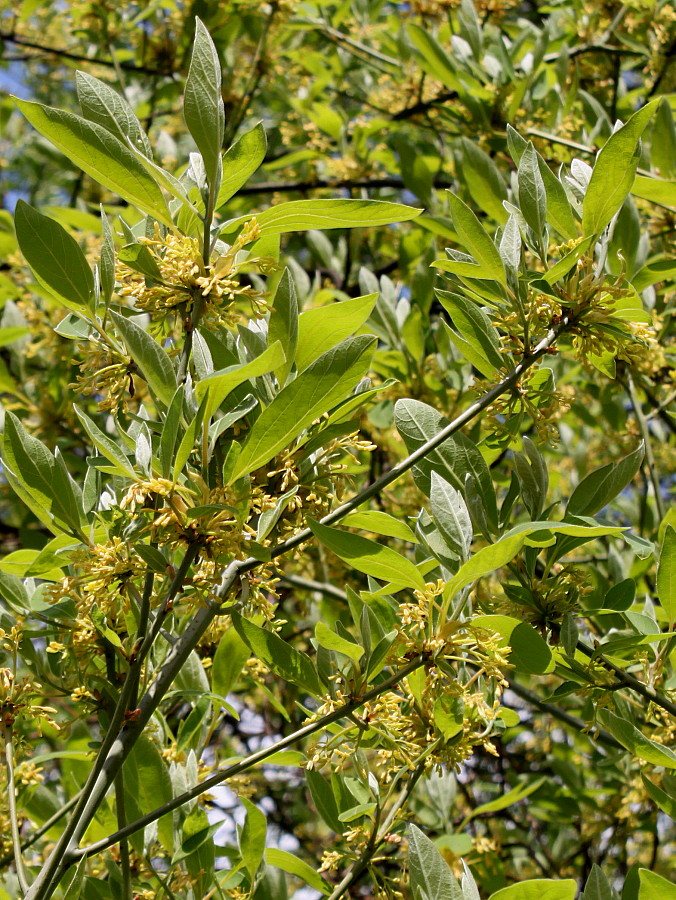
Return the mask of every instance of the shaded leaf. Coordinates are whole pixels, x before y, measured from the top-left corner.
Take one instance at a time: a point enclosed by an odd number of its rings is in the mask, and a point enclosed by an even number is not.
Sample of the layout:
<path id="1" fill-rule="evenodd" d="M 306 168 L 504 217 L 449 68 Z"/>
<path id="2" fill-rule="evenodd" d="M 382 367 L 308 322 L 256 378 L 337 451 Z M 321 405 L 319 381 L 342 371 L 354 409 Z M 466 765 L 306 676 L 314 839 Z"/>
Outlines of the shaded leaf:
<path id="1" fill-rule="evenodd" d="M 241 638 L 254 654 L 263 661 L 275 672 L 291 684 L 295 684 L 312 694 L 319 696 L 322 692 L 316 670 L 308 656 L 294 648 L 275 633 L 262 628 L 233 611 L 232 616 L 233 624 Z"/>
<path id="2" fill-rule="evenodd" d="M 600 722 L 617 740 L 621 744 L 635 756 L 654 765 L 676 769 L 676 753 L 667 746 L 654 742 L 647 738 L 632 724 L 625 719 L 618 716 L 606 709 L 600 709 L 597 713 L 597 718 Z"/>
<path id="3" fill-rule="evenodd" d="M 615 465 L 609 464 L 588 474 L 577 486 L 570 497 L 566 509 L 567 514 L 578 516 L 584 515 L 588 516 L 596 514 L 621 493 L 624 488 L 632 481 L 641 464 L 644 454 L 644 446 L 642 442 L 637 448 Z"/>
<path id="4" fill-rule="evenodd" d="M 146 381 L 157 398 L 168 407 L 177 388 L 176 375 L 170 358 L 164 349 L 145 331 L 133 322 L 116 312 L 111 312 L 111 316 L 117 328 L 121 334 L 134 361 L 140 368 Z"/>
<path id="5" fill-rule="evenodd" d="M 657 572 L 657 595 L 666 614 L 667 622 L 671 625 L 676 619 L 676 529 L 669 524 L 665 529 Z"/>
<path id="6" fill-rule="evenodd" d="M 91 307 L 94 294 L 94 277 L 84 254 L 78 243 L 62 226 L 52 219 L 43 215 L 19 198 L 15 212 L 15 228 L 20 249 L 39 282 L 70 305 L 80 309 Z"/>

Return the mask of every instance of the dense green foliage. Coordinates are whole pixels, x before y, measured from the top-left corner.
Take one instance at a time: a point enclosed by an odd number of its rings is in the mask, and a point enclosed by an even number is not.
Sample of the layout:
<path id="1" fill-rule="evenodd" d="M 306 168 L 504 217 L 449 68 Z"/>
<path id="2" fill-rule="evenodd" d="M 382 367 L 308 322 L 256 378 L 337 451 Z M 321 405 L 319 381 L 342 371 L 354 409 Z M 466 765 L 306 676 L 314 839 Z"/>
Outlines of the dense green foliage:
<path id="1" fill-rule="evenodd" d="M 5 207 L 0 214 L 0 389 L 3 407 L 0 582 L 1 900 L 346 897 L 424 900 L 670 900 L 676 812 L 676 516 L 669 504 L 674 482 L 674 225 L 676 210 L 676 12 L 667 2 L 527 4 L 446 0 L 306 0 L 42 4 L 28 0 L 0 13 L 4 73 L 18 96 L 0 99 Z"/>

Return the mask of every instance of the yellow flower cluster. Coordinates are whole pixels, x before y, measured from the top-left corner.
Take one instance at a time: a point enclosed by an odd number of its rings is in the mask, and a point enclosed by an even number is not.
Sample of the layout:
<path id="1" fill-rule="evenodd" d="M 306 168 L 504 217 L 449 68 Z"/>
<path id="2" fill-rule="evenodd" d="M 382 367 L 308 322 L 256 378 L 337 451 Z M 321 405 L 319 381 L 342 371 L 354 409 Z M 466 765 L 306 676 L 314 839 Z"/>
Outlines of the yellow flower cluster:
<path id="1" fill-rule="evenodd" d="M 361 707 L 352 724 L 322 740 L 309 751 L 310 768 L 332 766 L 344 769 L 350 766 L 357 748 L 370 748 L 373 756 L 372 768 L 386 785 L 402 770 L 412 770 L 422 762 L 427 771 L 437 766 L 457 766 L 480 746 L 491 753 L 495 751 L 490 739 L 505 681 L 503 670 L 508 665 L 507 652 L 501 637 L 486 629 L 476 628 L 469 623 L 450 622 L 439 629 L 434 626 L 435 612 L 443 583 L 429 584 L 425 591 L 415 591 L 416 603 L 403 604 L 398 638 L 391 652 L 393 660 L 410 659 L 422 654 L 429 660 L 420 671 L 408 677 L 397 689 L 384 693 Z M 315 713 L 316 719 L 332 712 L 351 697 L 348 684 L 337 674 L 334 695 L 326 700 Z"/>
<path id="2" fill-rule="evenodd" d="M 253 218 L 244 227 L 232 246 L 210 263 L 204 262 L 196 239 L 179 234 L 170 233 L 165 237 L 161 236 L 158 226 L 155 238 L 141 238 L 139 242 L 146 245 L 161 276 L 161 281 L 150 279 L 123 262 L 117 264 L 120 297 L 132 297 L 135 309 L 149 313 L 154 324 L 164 325 L 168 312 L 179 312 L 181 320 L 190 315 L 196 303 L 200 303 L 200 318 L 208 323 L 234 325 L 241 317 L 241 313 L 233 308 L 236 300 L 245 299 L 249 302 L 252 314 L 258 317 L 265 315 L 267 308 L 264 296 L 250 285 L 241 283 L 239 274 L 244 262 L 237 259 L 239 252 L 259 237 L 261 229 Z M 265 270 L 275 263 L 266 258 L 246 259 L 247 266 L 254 264 Z"/>

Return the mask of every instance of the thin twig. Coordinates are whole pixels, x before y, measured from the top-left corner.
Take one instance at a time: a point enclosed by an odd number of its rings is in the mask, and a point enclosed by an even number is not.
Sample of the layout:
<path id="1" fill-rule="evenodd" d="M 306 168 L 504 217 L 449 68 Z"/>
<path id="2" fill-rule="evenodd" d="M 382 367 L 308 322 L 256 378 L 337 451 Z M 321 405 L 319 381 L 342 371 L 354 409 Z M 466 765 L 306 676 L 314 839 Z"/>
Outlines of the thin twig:
<path id="1" fill-rule="evenodd" d="M 583 721 L 552 704 L 543 701 L 533 692 L 512 680 L 509 685 L 509 689 L 527 703 L 567 725 L 579 734 L 587 734 L 590 740 L 594 741 L 594 735 L 586 733 L 587 727 Z M 600 743 L 617 750 L 625 749 L 610 733 L 603 729 L 596 727 L 596 739 Z"/>
<path id="2" fill-rule="evenodd" d="M 329 897 L 328 900 L 339 900 L 352 885 L 357 881 L 369 864 L 374 855 L 382 845 L 390 831 L 399 812 L 410 796 L 416 784 L 425 770 L 425 762 L 423 758 L 418 764 L 411 774 L 405 786 L 380 827 L 369 842 L 361 856 L 353 865 Z"/>
<path id="3" fill-rule="evenodd" d="M 344 591 L 330 584 L 294 575 L 285 574 L 281 577 L 281 585 L 287 584 L 305 590 L 313 591 L 346 602 L 346 596 Z"/>
<path id="4" fill-rule="evenodd" d="M 297 192 L 304 193 L 310 191 L 322 189 L 362 189 L 373 190 L 381 188 L 392 188 L 404 190 L 406 186 L 401 178 L 393 176 L 385 176 L 374 178 L 352 179 L 325 179 L 319 178 L 310 180 L 291 182 L 261 182 L 243 186 L 238 192 L 238 195 L 251 195 L 284 192 Z M 447 188 L 453 185 L 452 180 L 442 176 L 437 176 L 433 182 L 433 187 L 439 189 Z"/>
<path id="5" fill-rule="evenodd" d="M 408 675 L 425 664 L 427 658 L 418 656 L 361 697 L 347 701 L 332 712 L 301 728 L 297 731 L 258 751 L 242 761 L 217 771 L 191 789 L 181 794 L 106 838 L 84 848 L 73 851 L 70 855 L 69 865 L 85 856 L 91 856 L 108 848 L 211 789 L 215 786 L 246 771 L 263 762 L 270 756 L 333 724 L 391 689 Z"/>
<path id="6" fill-rule="evenodd" d="M 263 23 L 261 32 L 252 61 L 248 79 L 236 112 L 228 124 L 224 138 L 226 146 L 233 140 L 244 118 L 262 77 L 262 70 L 260 64 L 262 56 L 265 51 L 269 30 L 277 10 L 277 4 L 272 2 L 270 12 Z"/>
<path id="7" fill-rule="evenodd" d="M 120 840 L 120 862 L 122 874 L 122 900 L 132 900 L 132 891 L 131 866 L 128 840 L 125 838 Z M 122 769 L 117 774 L 115 781 L 115 800 L 118 829 L 123 829 L 127 823 L 124 793 L 124 779 Z"/>
<path id="8" fill-rule="evenodd" d="M 91 57 L 75 53 L 62 49 L 51 47 L 34 42 L 18 36 L 13 32 L 8 33 L 0 32 L 0 40 L 17 45 L 33 49 L 52 55 L 75 61 L 81 61 L 116 69 L 115 61 L 96 57 Z M 122 69 L 129 71 L 153 75 L 161 75 L 173 77 L 174 72 L 170 70 L 161 70 L 137 65 L 123 61 L 119 64 Z"/>
<path id="9" fill-rule="evenodd" d="M 7 799 L 14 859 L 17 877 L 21 891 L 27 893 L 29 886 L 23 864 L 17 811 L 14 775 L 12 722 L 8 714 L 4 714 L 2 721 L 2 740 L 6 767 L 7 789 Z"/>
<path id="10" fill-rule="evenodd" d="M 596 660 L 614 673 L 620 683 L 638 694 L 646 700 L 660 707 L 676 718 L 676 704 L 660 693 L 654 687 L 645 684 L 615 664 L 596 649 L 590 647 L 581 641 L 577 641 L 577 648 L 588 658 Z"/>
<path id="11" fill-rule="evenodd" d="M 664 519 L 665 511 L 661 493 L 660 482 L 653 451 L 651 438 L 646 418 L 643 411 L 631 373 L 627 372 L 627 388 L 636 419 L 642 436 L 645 448 L 645 460 L 650 480 L 653 488 L 655 503 L 659 521 Z"/>

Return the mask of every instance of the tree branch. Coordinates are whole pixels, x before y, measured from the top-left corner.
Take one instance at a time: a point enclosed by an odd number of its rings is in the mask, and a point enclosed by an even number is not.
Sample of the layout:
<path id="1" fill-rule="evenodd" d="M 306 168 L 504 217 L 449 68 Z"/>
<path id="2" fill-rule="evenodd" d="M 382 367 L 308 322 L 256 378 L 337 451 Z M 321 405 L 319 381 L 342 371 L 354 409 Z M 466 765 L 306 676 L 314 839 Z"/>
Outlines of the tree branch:
<path id="1" fill-rule="evenodd" d="M 400 178 L 392 176 L 384 176 L 374 178 L 333 180 L 320 178 L 311 180 L 292 182 L 263 182 L 246 185 L 239 189 L 238 195 L 246 195 L 265 194 L 279 192 L 304 192 L 321 189 L 374 189 L 390 187 L 400 189 L 406 189 L 404 181 Z M 453 183 L 451 179 L 442 176 L 434 179 L 433 187 L 441 189 L 451 187 Z"/>
<path id="2" fill-rule="evenodd" d="M 528 704 L 535 707 L 572 728 L 576 732 L 585 734 L 586 725 L 582 720 L 553 705 L 542 700 L 533 692 L 512 680 L 509 685 L 509 689 Z M 603 729 L 596 727 L 598 742 L 614 749 L 624 751 L 625 749 L 610 733 Z M 588 734 L 589 739 L 593 741 L 593 736 Z"/>
<path id="3" fill-rule="evenodd" d="M 17 35 L 13 32 L 0 32 L 0 40 L 66 59 L 80 62 L 87 62 L 95 65 L 99 65 L 114 69 L 119 65 L 120 69 L 151 75 L 163 75 L 171 78 L 175 73 L 171 70 L 161 70 L 144 66 L 140 66 L 124 61 L 118 64 L 114 60 L 97 57 L 90 57 L 65 50 L 44 45 L 28 40 Z"/>
<path id="4" fill-rule="evenodd" d="M 650 685 L 645 684 L 616 665 L 596 649 L 590 647 L 578 640 L 577 648 L 590 659 L 594 659 L 613 672 L 621 683 L 648 701 L 653 703 L 676 717 L 676 705 Z"/>
<path id="5" fill-rule="evenodd" d="M 211 789 L 215 786 L 246 771 L 265 760 L 272 755 L 327 727 L 358 709 L 392 688 L 409 674 L 422 666 L 427 661 L 425 657 L 418 656 L 361 697 L 344 703 L 332 712 L 307 725 L 290 735 L 258 751 L 240 762 L 217 771 L 194 787 L 104 839 L 71 853 L 69 863 L 76 862 L 84 856 L 91 856 L 108 848 Z"/>

